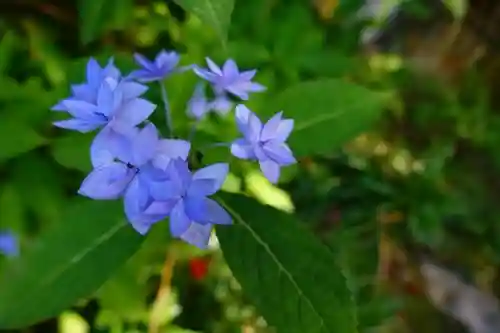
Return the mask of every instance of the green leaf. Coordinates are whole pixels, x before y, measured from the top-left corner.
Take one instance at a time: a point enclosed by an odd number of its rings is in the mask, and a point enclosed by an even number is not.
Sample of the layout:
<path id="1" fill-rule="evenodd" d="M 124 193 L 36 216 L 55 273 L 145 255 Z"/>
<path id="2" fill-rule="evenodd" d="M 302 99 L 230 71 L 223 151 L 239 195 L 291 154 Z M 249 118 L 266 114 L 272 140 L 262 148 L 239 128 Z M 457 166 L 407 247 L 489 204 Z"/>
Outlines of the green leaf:
<path id="1" fill-rule="evenodd" d="M 90 159 L 90 146 L 95 136 L 95 133 L 82 134 L 80 133 L 71 133 L 54 141 L 51 146 L 51 152 L 53 159 L 66 168 L 71 169 L 79 170 L 86 173 L 92 170 Z"/>
<path id="2" fill-rule="evenodd" d="M 108 0 L 79 0 L 78 3 L 78 10 L 80 18 L 80 39 L 83 44 L 87 44 L 95 39 L 103 31 L 104 27 L 105 19 L 105 6 Z"/>
<path id="3" fill-rule="evenodd" d="M 83 44 L 87 44 L 95 40 L 108 28 L 121 30 L 126 28 L 130 25 L 133 18 L 133 9 L 134 2 L 131 0 L 79 0 L 78 4 L 78 8 L 80 19 L 80 39 Z"/>
<path id="4" fill-rule="evenodd" d="M 229 28 L 232 12 L 234 8 L 234 0 L 176 0 L 174 1 L 185 10 L 194 14 L 199 17 L 202 22 L 212 27 L 218 36 L 220 38 L 224 48 L 226 48 L 227 33 Z"/>
<path id="5" fill-rule="evenodd" d="M 143 238 L 133 230 L 123 216 L 121 203 L 106 201 L 82 201 L 69 209 L 63 222 L 44 234 L 17 260 L 12 261 L 5 271 L 0 281 L 0 328 L 5 329 L 24 327 L 58 314 L 83 297 L 88 296 L 100 287 L 113 272 L 138 250 Z"/>
<path id="6" fill-rule="evenodd" d="M 0 131 L 2 140 L 0 142 L 0 163 L 23 154 L 36 148 L 46 143 L 46 140 L 28 125 L 12 119 L 0 118 Z"/>
<path id="7" fill-rule="evenodd" d="M 11 230 L 18 232 L 22 232 L 24 227 L 24 214 L 25 212 L 22 200 L 19 192 L 16 188 L 12 183 L 6 183 L 0 190 L 0 210 L 2 213 L 0 217 L 0 227 L 2 228 L 7 227 Z"/>
<path id="8" fill-rule="evenodd" d="M 17 41 L 15 33 L 12 31 L 7 31 L 0 41 L 0 74 L 5 75 L 8 68 L 11 62 L 12 58 L 13 49 Z"/>
<path id="9" fill-rule="evenodd" d="M 257 308 L 271 326 L 275 326 L 278 332 L 296 333 L 311 332 L 357 333 L 357 322 L 353 297 L 347 286 L 347 282 L 332 253 L 297 221 L 290 215 L 260 204 L 249 198 L 239 195 L 223 195 L 219 201 L 231 214 L 235 222 L 233 226 L 218 226 L 217 235 L 225 258 L 234 275 L 241 285 L 245 293 L 255 304 Z"/>
<path id="10" fill-rule="evenodd" d="M 271 107 L 263 111 L 269 115 L 283 109 L 285 117 L 295 119 L 295 126 L 288 142 L 297 156 L 305 156 L 313 154 L 319 154 L 332 152 L 365 131 L 369 130 L 382 114 L 385 96 L 358 85 L 338 79 L 324 79 L 326 80 L 311 81 L 298 84 L 287 89 L 278 95 Z"/>

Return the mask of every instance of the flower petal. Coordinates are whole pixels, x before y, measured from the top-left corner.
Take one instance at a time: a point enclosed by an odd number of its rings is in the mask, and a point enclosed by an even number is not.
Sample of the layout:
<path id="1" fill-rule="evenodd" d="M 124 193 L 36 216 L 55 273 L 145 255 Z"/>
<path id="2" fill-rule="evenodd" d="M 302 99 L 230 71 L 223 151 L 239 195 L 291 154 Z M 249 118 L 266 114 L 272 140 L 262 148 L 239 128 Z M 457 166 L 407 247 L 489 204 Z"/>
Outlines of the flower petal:
<path id="1" fill-rule="evenodd" d="M 263 127 L 260 139 L 263 141 L 274 140 L 282 142 L 285 142 L 293 129 L 294 125 L 294 119 L 288 119 L 282 120 L 282 112 L 279 112 L 271 118 L 268 121 Z"/>
<path id="2" fill-rule="evenodd" d="M 234 141 L 231 145 L 231 154 L 236 157 L 242 159 L 250 159 L 248 160 L 256 159 L 256 156 L 254 152 L 253 146 L 246 140 L 242 138 Z"/>
<path id="3" fill-rule="evenodd" d="M 91 103 L 96 103 L 96 91 L 90 85 L 86 84 L 79 84 L 75 85 L 72 85 L 71 88 L 72 94 L 74 95 L 74 99 L 81 100 Z"/>
<path id="4" fill-rule="evenodd" d="M 72 99 L 67 99 L 62 102 L 67 111 L 75 118 L 91 121 L 99 121 L 99 118 L 94 115 L 98 112 L 97 106 L 92 104 L 85 101 L 76 100 Z"/>
<path id="5" fill-rule="evenodd" d="M 203 197 L 194 197 L 188 196 L 184 201 L 185 212 L 190 219 L 195 222 L 202 224 L 220 224 L 227 225 L 232 224 L 232 219 L 228 212 L 221 206 L 215 201 L 209 198 Z"/>
<path id="6" fill-rule="evenodd" d="M 139 167 L 143 165 L 149 161 L 153 158 L 157 149 L 159 142 L 159 135 L 157 129 L 153 123 L 149 123 L 144 127 L 139 132 L 134 138 L 132 142 L 132 160 L 130 161 L 134 166 Z"/>
<path id="7" fill-rule="evenodd" d="M 126 81 L 122 81 L 119 86 L 118 89 L 120 89 L 123 95 L 123 100 L 126 102 L 130 100 L 138 97 L 142 95 L 148 90 L 147 86 L 136 82 Z"/>
<path id="8" fill-rule="evenodd" d="M 15 256 L 19 254 L 19 244 L 17 239 L 12 233 L 8 232 L 1 232 L 0 235 L 0 253 L 3 253 L 4 255 L 11 256 Z"/>
<path id="9" fill-rule="evenodd" d="M 259 161 L 261 171 L 262 171 L 264 175 L 271 183 L 275 184 L 278 182 L 280 174 L 280 166 L 275 162 L 271 160 L 269 160 L 261 161 L 263 160 Z"/>
<path id="10" fill-rule="evenodd" d="M 135 177 L 128 187 L 124 195 L 124 210 L 127 217 L 133 228 L 139 233 L 143 235 L 147 233 L 154 222 L 157 222 L 151 217 L 144 213 L 145 210 L 149 204 L 150 200 L 147 187 L 140 181 L 139 177 Z"/>
<path id="11" fill-rule="evenodd" d="M 215 74 L 210 71 L 200 67 L 196 66 L 193 67 L 193 72 L 198 76 L 201 78 L 210 82 L 213 82 L 218 78 L 217 74 Z"/>
<path id="12" fill-rule="evenodd" d="M 248 71 L 244 71 L 239 74 L 239 75 L 242 80 L 249 81 L 255 76 L 257 71 L 255 70 L 250 70 Z"/>
<path id="13" fill-rule="evenodd" d="M 135 98 L 125 103 L 116 116 L 118 122 L 122 124 L 126 124 L 130 126 L 135 126 L 139 124 L 144 121 L 152 114 L 156 107 L 156 105 L 144 99 L 140 98 Z"/>
<path id="14" fill-rule="evenodd" d="M 230 80 L 235 79 L 239 77 L 239 70 L 236 63 L 233 59 L 228 59 L 224 64 L 222 70 L 224 77 Z"/>
<path id="15" fill-rule="evenodd" d="M 153 160 L 153 165 L 158 168 L 165 169 L 168 165 L 172 159 L 179 158 L 183 160 L 187 160 L 191 146 L 190 142 L 184 140 L 176 139 L 161 139 L 156 148 L 156 153 Z"/>
<path id="16" fill-rule="evenodd" d="M 114 162 L 94 169 L 84 180 L 78 192 L 80 194 L 87 197 L 98 200 L 111 200 L 119 198 L 124 192 L 128 185 L 132 180 L 134 178 L 135 172 L 124 165 L 125 164 Z"/>
<path id="17" fill-rule="evenodd" d="M 99 85 L 101 78 L 101 73 L 102 69 L 98 62 L 93 58 L 91 57 L 87 63 L 86 70 L 86 77 L 89 84 L 90 85 L 95 87 Z"/>
<path id="18" fill-rule="evenodd" d="M 233 105 L 232 101 L 226 96 L 224 95 L 219 95 L 209 104 L 208 108 L 211 109 L 215 110 L 219 115 L 223 116 L 227 114 L 231 109 Z"/>
<path id="19" fill-rule="evenodd" d="M 212 229 L 212 225 L 208 224 L 204 225 L 197 223 L 193 222 L 185 233 L 182 234 L 179 238 L 190 244 L 195 246 L 201 249 L 206 249 L 208 246 L 211 234 Z"/>
<path id="20" fill-rule="evenodd" d="M 288 165 L 296 163 L 296 159 L 294 157 L 292 152 L 289 147 L 285 144 L 280 142 L 270 141 L 265 144 L 263 148 L 264 151 L 267 156 L 276 162 L 281 165 Z"/>
<path id="21" fill-rule="evenodd" d="M 175 206 L 172 210 L 170 216 L 170 230 L 173 237 L 179 237 L 186 232 L 189 228 L 192 222 L 186 214 L 183 200 L 179 200 Z"/>
<path id="22" fill-rule="evenodd" d="M 207 63 L 209 69 L 214 73 L 222 77 L 223 73 L 219 67 L 219 66 L 214 63 L 209 57 L 206 57 L 205 59 Z"/>
<path id="23" fill-rule="evenodd" d="M 166 70 L 166 74 L 176 67 L 179 62 L 180 58 L 180 56 L 175 52 L 168 52 L 162 49 L 156 57 L 154 62 L 156 67 L 159 68 Z"/>
<path id="24" fill-rule="evenodd" d="M 180 182 L 170 181 L 153 182 L 155 181 L 149 183 L 149 190 L 151 195 L 154 200 L 161 201 L 165 201 L 176 200 L 180 198 L 183 192 L 183 187 L 180 187 Z"/>
<path id="25" fill-rule="evenodd" d="M 92 131 L 98 128 L 101 125 L 94 123 L 79 119 L 69 119 L 67 120 L 57 121 L 52 124 L 57 127 L 66 129 L 75 130 L 82 133 L 87 133 Z"/>
<path id="26" fill-rule="evenodd" d="M 137 53 L 134 53 L 133 56 L 136 63 L 140 66 L 149 71 L 153 71 L 155 70 L 155 66 L 154 63 L 141 54 Z"/>
<path id="27" fill-rule="evenodd" d="M 204 185 L 200 184 L 201 187 L 197 190 L 207 193 L 204 195 L 209 195 L 213 194 L 219 190 L 222 186 L 226 178 L 229 171 L 229 164 L 225 163 L 216 163 L 198 170 L 194 173 L 192 178 L 193 182 L 192 186 L 196 186 L 196 181 L 203 180 L 209 180 L 213 181 L 213 188 L 207 191 L 206 184 Z M 202 191 L 203 187 L 206 189 Z M 195 191 L 197 189 L 192 189 Z"/>
<path id="28" fill-rule="evenodd" d="M 236 122 L 238 127 L 240 131 L 247 140 L 251 142 L 255 142 L 259 141 L 260 135 L 262 128 L 262 124 L 259 118 L 249 109 L 243 104 L 236 105 Z"/>

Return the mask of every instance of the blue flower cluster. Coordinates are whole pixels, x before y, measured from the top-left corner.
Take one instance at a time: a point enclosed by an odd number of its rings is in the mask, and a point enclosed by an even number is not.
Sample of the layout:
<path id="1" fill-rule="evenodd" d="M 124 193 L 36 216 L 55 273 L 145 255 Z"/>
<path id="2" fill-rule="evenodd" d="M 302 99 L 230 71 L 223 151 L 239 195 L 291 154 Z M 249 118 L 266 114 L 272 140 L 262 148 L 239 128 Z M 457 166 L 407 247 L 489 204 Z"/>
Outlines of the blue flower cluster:
<path id="1" fill-rule="evenodd" d="M 231 216 L 215 201 L 209 197 L 220 189 L 229 171 L 228 163 L 218 163 L 193 171 L 189 169 L 188 157 L 192 149 L 190 141 L 174 138 L 171 114 L 166 90 L 163 81 L 172 75 L 192 70 L 202 81 L 197 85 L 187 108 L 187 114 L 197 122 L 213 111 L 220 115 L 226 115 L 233 108 L 233 100 L 247 101 L 250 93 L 265 91 L 265 87 L 252 81 L 257 71 L 240 71 L 234 60 L 227 60 L 221 68 L 207 58 L 207 69 L 196 65 L 179 67 L 180 56 L 174 52 L 161 51 L 152 62 L 141 54 L 133 55 L 140 68 L 124 77 L 115 65 L 112 57 L 103 68 L 93 57 L 88 61 L 86 71 L 86 82 L 71 86 L 72 95 L 53 106 L 53 110 L 70 114 L 70 119 L 54 122 L 55 126 L 84 133 L 100 129 L 90 147 L 90 154 L 93 170 L 84 180 L 78 194 L 97 200 L 108 200 L 123 199 L 125 213 L 133 228 L 142 234 L 146 234 L 153 224 L 168 217 L 172 235 L 201 248 L 206 248 L 214 224 L 232 224 Z M 265 124 L 243 104 L 235 106 L 236 122 L 242 137 L 229 144 L 231 153 L 238 158 L 258 161 L 263 174 L 273 183 L 278 181 L 281 167 L 295 163 L 295 158 L 285 142 L 293 128 L 293 120 L 283 119 L 280 111 Z M 148 119 L 157 106 L 141 96 L 149 89 L 144 83 L 159 83 L 166 115 L 170 138 L 162 138 L 157 128 Z M 207 82 L 213 92 L 213 98 L 208 99 L 205 93 Z"/>

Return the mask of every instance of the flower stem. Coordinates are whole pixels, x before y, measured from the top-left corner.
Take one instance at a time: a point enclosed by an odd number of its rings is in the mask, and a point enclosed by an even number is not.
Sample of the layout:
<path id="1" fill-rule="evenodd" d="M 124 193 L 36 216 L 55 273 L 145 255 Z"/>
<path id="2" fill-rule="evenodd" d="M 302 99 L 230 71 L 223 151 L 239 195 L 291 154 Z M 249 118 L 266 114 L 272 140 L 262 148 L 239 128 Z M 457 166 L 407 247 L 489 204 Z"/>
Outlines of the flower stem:
<path id="1" fill-rule="evenodd" d="M 167 92 L 164 83 L 160 81 L 159 83 L 160 85 L 162 101 L 163 101 L 165 111 L 166 119 L 167 126 L 170 138 L 171 137 L 173 137 L 173 125 L 172 121 L 171 112 L 168 100 Z"/>

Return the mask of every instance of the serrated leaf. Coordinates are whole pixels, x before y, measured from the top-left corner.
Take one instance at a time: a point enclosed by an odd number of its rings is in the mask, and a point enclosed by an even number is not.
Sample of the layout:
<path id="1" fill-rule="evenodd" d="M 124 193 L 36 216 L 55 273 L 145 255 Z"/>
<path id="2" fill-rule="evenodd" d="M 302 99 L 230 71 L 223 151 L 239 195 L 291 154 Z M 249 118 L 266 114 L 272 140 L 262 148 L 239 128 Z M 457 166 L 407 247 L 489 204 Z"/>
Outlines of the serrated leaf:
<path id="1" fill-rule="evenodd" d="M 351 293 L 347 286 L 347 282 L 332 253 L 297 221 L 292 216 L 256 202 L 252 199 L 239 195 L 221 195 L 219 201 L 233 216 L 236 225 L 217 227 L 217 235 L 225 258 L 234 275 L 241 285 L 245 294 L 253 301 L 259 311 L 270 325 L 276 327 L 278 332 L 295 333 L 313 333 L 318 332 L 353 333 L 357 332 L 357 324 L 354 301 Z"/>
<path id="2" fill-rule="evenodd" d="M 8 118 L 0 118 L 0 133 L 1 138 L 0 143 L 0 163 L 9 159 L 17 157 L 42 145 L 46 143 L 46 140 L 27 124 Z"/>
<path id="3" fill-rule="evenodd" d="M 133 230 L 123 216 L 121 203 L 106 201 L 82 201 L 68 210 L 64 221 L 41 236 L 39 240 L 23 253 L 20 258 L 11 262 L 0 278 L 0 328 L 6 329 L 25 327 L 42 320 L 56 315 L 72 305 L 81 298 L 88 296 L 101 286 L 112 273 L 137 251 L 144 238 Z"/>
<path id="4" fill-rule="evenodd" d="M 295 120 L 295 126 L 288 142 L 297 156 L 305 156 L 313 154 L 319 154 L 332 152 L 365 131 L 370 130 L 371 126 L 379 119 L 382 113 L 384 104 L 384 95 L 372 91 L 364 87 L 338 79 L 327 79 L 301 83 L 291 87 L 276 96 L 270 108 L 263 111 L 269 114 L 284 110 L 284 116 Z"/>
<path id="5" fill-rule="evenodd" d="M 234 8 L 234 0 L 176 0 L 174 1 L 185 10 L 194 14 L 199 17 L 202 22 L 212 27 L 222 42 L 224 48 L 226 48 L 226 41 L 232 13 Z"/>

